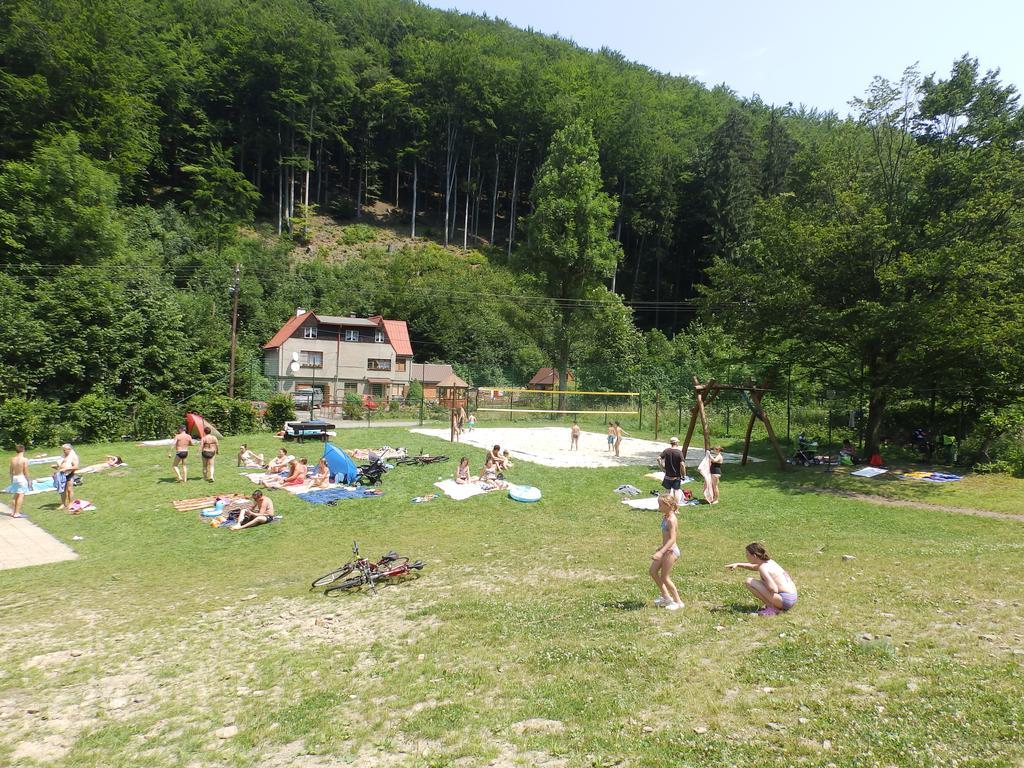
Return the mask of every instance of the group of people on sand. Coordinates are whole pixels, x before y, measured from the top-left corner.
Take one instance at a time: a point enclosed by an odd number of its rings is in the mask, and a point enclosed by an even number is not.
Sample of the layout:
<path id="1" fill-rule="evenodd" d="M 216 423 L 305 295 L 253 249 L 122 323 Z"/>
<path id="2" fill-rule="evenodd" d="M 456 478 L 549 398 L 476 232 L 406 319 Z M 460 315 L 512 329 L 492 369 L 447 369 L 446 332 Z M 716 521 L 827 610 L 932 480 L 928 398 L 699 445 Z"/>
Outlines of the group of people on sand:
<path id="1" fill-rule="evenodd" d="M 607 439 L 608 451 L 613 451 L 616 457 L 620 456 L 620 449 L 623 436 L 629 436 L 618 421 L 609 421 L 607 428 Z"/>
<path id="2" fill-rule="evenodd" d="M 511 456 L 507 449 L 503 451 L 497 443 L 488 452 L 478 475 L 474 477 L 469 466 L 469 459 L 465 456 L 461 457 L 455 472 L 454 480 L 458 484 L 470 484 L 477 483 L 488 490 L 499 489 L 507 489 L 509 485 L 504 478 L 504 473 L 512 468 Z"/>
<path id="3" fill-rule="evenodd" d="M 192 443 L 192 438 L 185 425 L 180 425 L 173 441 L 173 456 L 172 467 L 178 482 L 188 482 L 188 468 L 187 461 Z M 219 452 L 219 441 L 210 426 L 205 426 L 199 445 L 203 469 L 203 477 L 207 482 L 214 483 L 215 459 Z"/>
<path id="4" fill-rule="evenodd" d="M 758 579 L 752 576 L 746 580 L 746 587 L 763 606 L 756 614 L 763 616 L 771 616 L 791 609 L 798 600 L 797 588 L 792 578 L 769 554 L 762 543 L 754 542 L 745 547 L 746 561 L 732 563 L 725 566 L 726 570 L 733 571 L 740 569 L 757 571 Z M 684 604 L 671 577 L 671 572 L 681 553 L 678 541 L 678 501 L 670 492 L 659 496 L 658 503 L 662 518 L 660 526 L 662 535 L 662 545 L 651 555 L 650 575 L 660 593 L 653 604 L 674 611 L 683 608 Z"/>

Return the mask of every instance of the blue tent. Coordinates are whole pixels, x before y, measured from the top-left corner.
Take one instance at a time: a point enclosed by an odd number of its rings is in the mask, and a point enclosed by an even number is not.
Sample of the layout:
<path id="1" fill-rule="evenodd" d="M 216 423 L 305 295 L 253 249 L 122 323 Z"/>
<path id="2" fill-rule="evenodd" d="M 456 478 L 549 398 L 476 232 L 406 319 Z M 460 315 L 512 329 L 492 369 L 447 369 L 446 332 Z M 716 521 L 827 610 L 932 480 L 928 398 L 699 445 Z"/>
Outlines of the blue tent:
<path id="1" fill-rule="evenodd" d="M 358 472 L 356 466 L 349 456 L 341 449 L 330 443 L 325 443 L 323 456 L 326 460 L 332 478 L 337 482 L 343 482 L 347 484 L 355 482 L 358 476 Z"/>

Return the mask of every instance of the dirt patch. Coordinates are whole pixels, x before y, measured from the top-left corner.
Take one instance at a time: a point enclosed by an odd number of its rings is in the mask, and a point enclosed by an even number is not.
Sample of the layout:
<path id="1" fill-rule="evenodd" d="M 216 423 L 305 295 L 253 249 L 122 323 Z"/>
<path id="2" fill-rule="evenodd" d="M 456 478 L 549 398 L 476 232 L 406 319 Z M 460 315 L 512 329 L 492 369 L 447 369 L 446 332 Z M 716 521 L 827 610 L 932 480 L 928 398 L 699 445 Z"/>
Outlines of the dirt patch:
<path id="1" fill-rule="evenodd" d="M 1017 515 L 977 509 L 890 498 L 840 489 L 827 489 L 808 487 L 805 489 L 811 492 L 818 492 L 859 501 L 864 501 L 885 506 L 913 508 L 934 511 L 939 511 L 967 515 L 1024 522 L 1024 515 Z"/>

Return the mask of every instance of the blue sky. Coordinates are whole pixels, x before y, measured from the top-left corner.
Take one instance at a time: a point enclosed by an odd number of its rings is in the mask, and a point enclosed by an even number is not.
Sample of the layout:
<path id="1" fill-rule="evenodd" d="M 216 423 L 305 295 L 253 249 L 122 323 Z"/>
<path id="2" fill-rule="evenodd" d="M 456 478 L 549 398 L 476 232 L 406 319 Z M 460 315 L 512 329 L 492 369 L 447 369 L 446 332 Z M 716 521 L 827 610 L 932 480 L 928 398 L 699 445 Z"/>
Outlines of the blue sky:
<path id="1" fill-rule="evenodd" d="M 421 0 L 425 5 L 504 18 L 516 26 L 568 38 L 588 49 L 606 46 L 658 71 L 692 76 L 709 86 L 725 83 L 741 96 L 759 95 L 768 103 L 805 105 L 847 113 L 849 98 L 862 95 L 875 74 L 896 80 L 907 66 L 918 63 L 922 73 L 948 74 L 954 60 L 965 52 L 979 59 L 983 70 L 1000 68 L 1002 83 L 1024 84 L 1024 2 L 1020 0 L 977 0 L 967 3 L 944 0 L 862 0 L 858 2 L 794 0 L 704 0 L 432 0 Z"/>

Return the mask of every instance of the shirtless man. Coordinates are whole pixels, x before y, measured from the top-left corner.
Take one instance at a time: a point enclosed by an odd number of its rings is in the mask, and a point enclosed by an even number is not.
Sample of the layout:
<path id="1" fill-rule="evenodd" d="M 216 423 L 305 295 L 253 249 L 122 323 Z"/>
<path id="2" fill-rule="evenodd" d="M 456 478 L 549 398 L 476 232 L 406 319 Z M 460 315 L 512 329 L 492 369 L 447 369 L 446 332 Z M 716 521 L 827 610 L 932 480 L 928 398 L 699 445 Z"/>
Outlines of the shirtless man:
<path id="1" fill-rule="evenodd" d="M 202 458 L 204 479 L 208 482 L 214 482 L 214 461 L 216 456 L 219 451 L 219 442 L 216 436 L 212 434 L 212 427 L 206 426 L 200 444 L 201 454 Z"/>
<path id="2" fill-rule="evenodd" d="M 578 443 L 581 431 L 578 424 L 574 419 L 571 429 L 571 435 L 570 450 L 578 450 Z"/>
<path id="3" fill-rule="evenodd" d="M 62 503 L 58 509 L 69 509 L 73 500 L 73 478 L 79 467 L 80 462 L 77 454 L 69 443 L 65 443 L 62 447 L 63 455 L 59 463 L 55 465 L 56 475 L 61 475 L 63 479 L 63 487 L 58 479 L 56 484 L 61 492 Z"/>
<path id="4" fill-rule="evenodd" d="M 257 490 L 252 493 L 253 505 L 252 510 L 240 509 L 238 521 L 235 525 L 231 526 L 231 530 L 241 530 L 269 522 L 274 518 L 274 504 L 261 490 Z"/>
<path id="5" fill-rule="evenodd" d="M 189 449 L 192 441 L 187 431 L 186 427 L 183 425 L 178 427 L 178 432 L 174 439 L 173 447 L 174 449 L 174 458 L 172 466 L 179 482 L 187 482 L 187 461 Z"/>
<path id="6" fill-rule="evenodd" d="M 29 476 L 29 465 L 25 453 L 25 445 L 18 444 L 15 448 L 16 453 L 10 462 L 10 476 L 11 484 L 14 488 L 13 510 L 11 514 L 12 518 L 20 518 L 25 516 L 22 512 L 24 497 L 27 492 L 32 490 L 32 482 Z"/>

